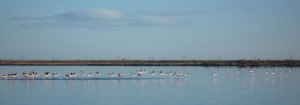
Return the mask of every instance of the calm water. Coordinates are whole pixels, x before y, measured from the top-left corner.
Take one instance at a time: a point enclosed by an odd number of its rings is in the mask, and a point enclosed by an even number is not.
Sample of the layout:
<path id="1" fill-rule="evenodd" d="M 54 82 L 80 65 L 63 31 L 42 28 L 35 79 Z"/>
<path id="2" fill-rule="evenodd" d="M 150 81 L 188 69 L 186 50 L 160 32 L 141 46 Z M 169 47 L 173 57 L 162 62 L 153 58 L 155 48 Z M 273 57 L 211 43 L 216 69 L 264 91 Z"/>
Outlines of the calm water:
<path id="1" fill-rule="evenodd" d="M 298 105 L 300 102 L 300 68 L 247 68 L 242 70 L 238 68 L 192 67 L 117 67 L 113 66 L 109 67 L 95 66 L 0 66 L 0 74 L 15 73 L 29 72 L 34 70 L 40 74 L 42 74 L 47 71 L 61 74 L 65 74 L 69 72 L 73 72 L 80 73 L 80 71 L 95 73 L 95 71 L 100 71 L 104 77 L 110 72 L 119 72 L 129 76 L 131 72 L 135 72 L 136 70 L 145 69 L 149 72 L 151 70 L 162 70 L 163 72 L 172 71 L 182 72 L 191 74 L 187 77 L 164 79 L 130 79 L 98 80 L 3 80 L 5 79 L 0 80 L 0 105 L 57 105 L 61 104 L 78 105 L 103 105 L 107 104 L 114 105 L 221 105 Z M 218 77 L 213 77 L 210 73 L 216 73 Z M 254 71 L 254 75 L 251 75 L 250 70 Z M 269 71 L 267 75 L 265 71 Z"/>

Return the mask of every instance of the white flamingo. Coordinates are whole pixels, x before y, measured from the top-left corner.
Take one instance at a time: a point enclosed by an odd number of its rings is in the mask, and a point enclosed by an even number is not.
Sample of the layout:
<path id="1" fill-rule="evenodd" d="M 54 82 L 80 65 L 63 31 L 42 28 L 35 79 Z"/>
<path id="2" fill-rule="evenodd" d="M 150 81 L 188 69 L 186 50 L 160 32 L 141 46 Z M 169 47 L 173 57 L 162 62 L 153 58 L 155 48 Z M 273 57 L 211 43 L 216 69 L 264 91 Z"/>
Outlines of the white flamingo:
<path id="1" fill-rule="evenodd" d="M 216 73 L 211 73 L 211 76 L 216 77 L 219 75 L 215 72 Z"/>

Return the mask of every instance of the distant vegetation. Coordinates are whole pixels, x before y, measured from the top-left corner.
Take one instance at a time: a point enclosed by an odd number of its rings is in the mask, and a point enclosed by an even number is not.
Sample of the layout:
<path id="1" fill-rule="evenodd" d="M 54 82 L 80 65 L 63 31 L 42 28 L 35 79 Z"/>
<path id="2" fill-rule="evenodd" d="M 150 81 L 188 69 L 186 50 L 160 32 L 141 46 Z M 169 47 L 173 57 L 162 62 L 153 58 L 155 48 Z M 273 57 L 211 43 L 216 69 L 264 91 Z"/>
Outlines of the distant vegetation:
<path id="1" fill-rule="evenodd" d="M 31 66 L 270 66 L 291 67 L 300 66 L 300 60 L 0 60 L 0 65 L 10 65 Z"/>

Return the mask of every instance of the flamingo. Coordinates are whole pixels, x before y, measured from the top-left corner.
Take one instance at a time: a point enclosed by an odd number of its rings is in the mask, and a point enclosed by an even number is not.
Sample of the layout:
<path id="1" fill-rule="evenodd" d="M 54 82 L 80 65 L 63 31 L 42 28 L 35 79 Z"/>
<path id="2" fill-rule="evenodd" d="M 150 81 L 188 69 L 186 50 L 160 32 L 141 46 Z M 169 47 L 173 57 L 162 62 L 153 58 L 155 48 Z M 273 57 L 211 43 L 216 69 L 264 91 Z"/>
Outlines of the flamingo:
<path id="1" fill-rule="evenodd" d="M 216 72 L 215 73 L 211 73 L 211 74 L 213 77 L 217 77 L 218 76 Z"/>

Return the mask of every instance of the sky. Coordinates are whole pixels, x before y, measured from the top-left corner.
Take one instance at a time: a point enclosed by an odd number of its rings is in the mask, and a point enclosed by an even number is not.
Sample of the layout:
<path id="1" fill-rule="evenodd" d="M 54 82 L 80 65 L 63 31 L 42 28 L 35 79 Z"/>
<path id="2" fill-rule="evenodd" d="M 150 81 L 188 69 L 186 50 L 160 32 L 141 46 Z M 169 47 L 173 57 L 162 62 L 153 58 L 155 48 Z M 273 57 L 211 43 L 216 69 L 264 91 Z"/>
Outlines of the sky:
<path id="1" fill-rule="evenodd" d="M 51 59 L 59 60 L 68 59 L 72 60 L 85 59 L 93 60 L 116 59 L 149 59 L 160 60 L 164 59 L 171 60 L 195 60 L 199 59 L 203 60 L 228 59 L 291 59 L 300 59 L 300 0 L 87 0 L 0 0 L 0 59 L 53 60 Z"/>

